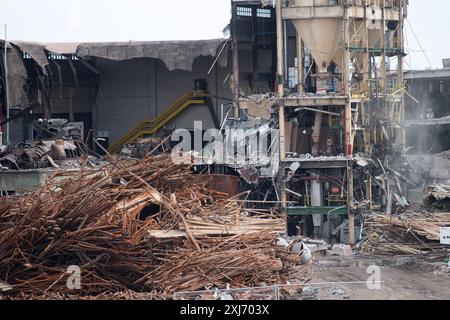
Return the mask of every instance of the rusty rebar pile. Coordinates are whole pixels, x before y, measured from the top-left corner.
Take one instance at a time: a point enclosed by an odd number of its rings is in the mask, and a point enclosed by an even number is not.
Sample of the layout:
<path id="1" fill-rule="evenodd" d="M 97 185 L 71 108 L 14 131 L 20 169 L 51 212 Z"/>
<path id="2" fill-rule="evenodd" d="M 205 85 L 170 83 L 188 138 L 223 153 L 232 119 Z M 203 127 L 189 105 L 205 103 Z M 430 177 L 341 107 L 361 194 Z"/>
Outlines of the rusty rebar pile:
<path id="1" fill-rule="evenodd" d="M 138 161 L 120 161 L 95 171 L 91 169 L 56 177 L 41 189 L 13 203 L 2 200 L 0 204 L 0 282 L 6 284 L 2 294 L 7 298 L 106 299 L 162 298 L 183 290 L 196 290 L 214 287 L 223 288 L 227 285 L 238 287 L 256 285 L 263 282 L 268 284 L 288 279 L 297 266 L 298 256 L 275 245 L 276 236 L 284 230 L 285 220 L 273 212 L 255 215 L 242 207 L 242 203 L 206 188 L 191 172 L 188 165 L 174 165 L 168 155 L 148 157 Z M 72 265 L 80 267 L 82 289 L 78 291 L 67 288 L 67 268 Z M 308 281 L 306 274 L 297 276 L 303 280 Z"/>

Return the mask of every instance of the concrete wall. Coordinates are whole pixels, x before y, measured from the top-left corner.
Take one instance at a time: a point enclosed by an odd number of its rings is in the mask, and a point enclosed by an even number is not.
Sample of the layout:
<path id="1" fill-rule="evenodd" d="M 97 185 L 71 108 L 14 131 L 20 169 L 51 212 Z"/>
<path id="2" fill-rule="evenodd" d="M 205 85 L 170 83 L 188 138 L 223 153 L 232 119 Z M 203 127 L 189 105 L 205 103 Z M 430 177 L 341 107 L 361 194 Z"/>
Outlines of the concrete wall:
<path id="1" fill-rule="evenodd" d="M 96 59 L 96 67 L 100 73 L 100 86 L 94 109 L 94 131 L 108 131 L 110 143 L 115 141 L 143 120 L 150 120 L 159 115 L 177 99 L 188 91 L 192 90 L 194 85 L 194 79 L 207 78 L 210 92 L 218 116 L 220 116 L 220 104 L 227 102 L 214 96 L 231 98 L 231 93 L 228 84 L 222 84 L 229 71 L 219 67 L 215 68 L 210 75 L 206 75 L 214 60 L 212 57 L 199 57 L 194 62 L 192 72 L 180 70 L 169 71 L 162 61 L 153 59 L 137 59 L 119 62 L 100 59 Z M 167 129 L 180 128 L 192 129 L 194 121 L 203 121 L 203 128 L 212 128 L 214 125 L 207 106 L 196 106 L 185 111 L 167 125 Z"/>

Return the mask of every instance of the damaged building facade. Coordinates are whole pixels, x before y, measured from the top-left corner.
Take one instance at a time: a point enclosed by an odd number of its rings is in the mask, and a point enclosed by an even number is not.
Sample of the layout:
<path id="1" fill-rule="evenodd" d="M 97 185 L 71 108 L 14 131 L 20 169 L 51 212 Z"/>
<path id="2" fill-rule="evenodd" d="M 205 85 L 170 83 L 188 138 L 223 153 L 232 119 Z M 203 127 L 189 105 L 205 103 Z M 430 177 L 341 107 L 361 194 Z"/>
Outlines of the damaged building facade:
<path id="1" fill-rule="evenodd" d="M 32 189 L 44 183 L 47 178 L 55 173 L 53 169 L 78 167 L 71 151 L 81 142 L 83 154 L 99 155 L 119 152 L 122 145 L 144 138 L 169 135 L 176 128 L 185 128 L 192 130 L 195 120 L 203 122 L 204 126 L 214 128 L 218 126 L 218 115 L 223 104 L 228 102 L 231 96 L 229 87 L 226 82 L 227 74 L 226 67 L 227 39 L 197 41 L 135 42 L 117 43 L 61 43 L 55 44 L 14 41 L 7 42 L 6 50 L 2 41 L 2 95 L 1 116 L 3 144 L 11 147 L 1 150 L 0 159 L 3 168 L 23 169 L 20 175 L 5 171 L 2 177 L 4 181 L 3 192 L 11 193 L 24 189 Z M 60 164 L 58 154 L 51 150 L 59 148 L 55 141 L 64 147 L 66 155 L 62 156 L 64 162 Z"/>
<path id="2" fill-rule="evenodd" d="M 96 151 L 119 152 L 121 146 L 143 138 L 162 137 L 177 127 L 193 130 L 194 121 L 203 121 L 203 128 L 264 130 L 275 129 L 278 133 L 269 170 L 267 163 L 256 165 L 208 165 L 211 173 L 240 175 L 241 181 L 239 191 L 252 190 L 249 200 L 256 206 L 276 206 L 289 217 L 289 233 L 306 235 L 354 244 L 360 237 L 365 213 L 377 209 L 390 212 L 395 203 L 405 204 L 406 200 L 405 182 L 396 176 L 402 174 L 396 167 L 405 153 L 404 108 L 404 57 L 403 22 L 407 14 L 408 0 L 337 0 L 243 1 L 233 0 L 229 39 L 197 41 L 55 44 L 41 44 L 11 41 L 7 43 L 8 79 L 10 91 L 2 90 L 3 139 L 13 144 L 38 138 L 29 125 L 39 119 L 62 118 L 81 128 L 83 141 Z"/>
<path id="3" fill-rule="evenodd" d="M 405 98 L 406 108 L 406 120 L 405 124 L 407 136 L 407 159 L 409 165 L 417 175 L 412 174 L 411 178 L 415 180 L 416 188 L 411 188 L 410 197 L 419 200 L 424 196 L 427 187 L 441 184 L 448 185 L 450 181 L 449 163 L 450 159 L 450 110 L 449 106 L 450 86 L 450 65 L 445 58 L 443 68 L 438 70 L 408 71 L 405 75 L 408 90 Z"/>
<path id="4" fill-rule="evenodd" d="M 277 199 L 289 217 L 290 232 L 354 244 L 361 234 L 364 213 L 377 209 L 390 212 L 395 204 L 406 204 L 404 181 L 397 177 L 396 164 L 405 153 L 403 60 L 404 56 L 403 24 L 407 14 L 408 1 L 358 1 L 292 0 L 288 1 L 276 1 L 275 7 L 268 1 L 233 1 L 233 17 L 231 25 L 233 46 L 233 76 L 233 86 L 236 103 L 236 114 L 249 114 L 255 117 L 268 117 L 260 110 L 268 108 L 265 100 L 271 100 L 271 119 L 279 130 L 280 142 L 279 158 L 280 169 L 273 185 Z M 241 118 L 228 120 L 245 127 L 245 120 Z M 267 86 L 271 87 L 273 96 L 267 94 Z"/>
<path id="5" fill-rule="evenodd" d="M 48 114 L 53 118 L 61 118 L 83 123 L 85 138 L 92 129 L 91 137 L 105 138 L 107 149 L 145 120 L 154 120 L 169 110 L 175 113 L 177 117 L 172 117 L 158 128 L 193 128 L 193 119 L 203 121 L 207 126 L 215 127 L 220 107 L 230 96 L 228 85 L 223 83 L 226 78 L 225 59 L 217 61 L 216 56 L 226 43 L 222 38 L 217 40 L 195 41 L 68 44 L 41 44 L 22 42 L 10 42 L 8 52 L 8 75 L 10 87 L 15 89 L 9 92 L 9 104 L 12 119 L 10 137 L 12 144 L 31 139 L 29 127 L 31 120 L 43 118 Z M 194 102 L 180 111 L 175 104 L 180 100 L 188 102 L 195 98 L 192 93 L 196 82 L 198 91 L 207 90 L 210 94 L 212 100 L 202 99 L 203 104 Z M 6 142 L 6 131 L 4 127 L 3 133 Z M 2 112 L 5 120 L 6 111 Z"/>

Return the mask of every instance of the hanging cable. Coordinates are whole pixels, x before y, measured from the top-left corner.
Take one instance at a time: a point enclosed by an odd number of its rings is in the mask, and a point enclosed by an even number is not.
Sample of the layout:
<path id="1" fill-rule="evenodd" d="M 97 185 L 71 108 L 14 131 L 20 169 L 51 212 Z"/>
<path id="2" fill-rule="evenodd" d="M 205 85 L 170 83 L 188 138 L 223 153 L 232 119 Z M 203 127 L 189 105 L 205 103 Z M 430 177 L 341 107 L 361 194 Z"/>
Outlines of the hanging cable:
<path id="1" fill-rule="evenodd" d="M 421 44 L 412 27 L 412 26 L 408 20 L 406 20 L 412 32 L 412 33 L 415 38 L 427 61 L 430 66 L 431 69 L 433 69 L 433 67 L 426 53 Z"/>

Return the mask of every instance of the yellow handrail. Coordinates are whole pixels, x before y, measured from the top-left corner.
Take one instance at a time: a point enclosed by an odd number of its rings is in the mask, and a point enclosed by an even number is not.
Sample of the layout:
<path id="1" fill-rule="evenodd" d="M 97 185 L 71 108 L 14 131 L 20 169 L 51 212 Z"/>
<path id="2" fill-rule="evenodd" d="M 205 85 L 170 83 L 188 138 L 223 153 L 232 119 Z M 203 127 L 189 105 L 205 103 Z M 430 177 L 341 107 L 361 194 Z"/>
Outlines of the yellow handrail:
<path id="1" fill-rule="evenodd" d="M 188 92 L 179 98 L 168 108 L 162 113 L 152 120 L 146 120 L 142 121 L 134 128 L 127 133 L 110 147 L 108 151 L 111 153 L 117 152 L 122 145 L 135 141 L 140 138 L 142 138 L 146 135 L 154 135 L 181 112 L 191 105 L 198 105 L 207 104 L 204 98 L 207 95 L 203 92 Z"/>

